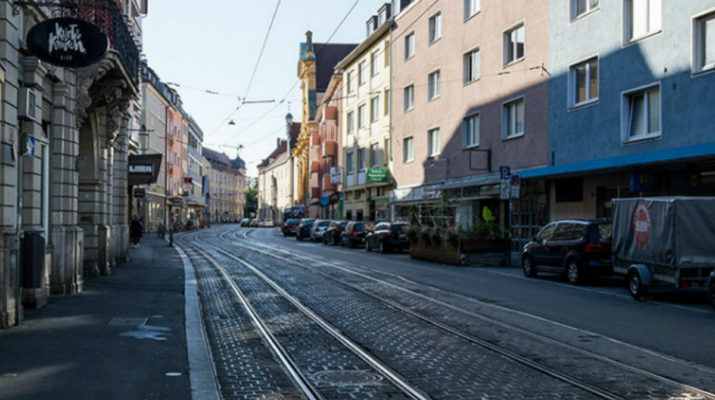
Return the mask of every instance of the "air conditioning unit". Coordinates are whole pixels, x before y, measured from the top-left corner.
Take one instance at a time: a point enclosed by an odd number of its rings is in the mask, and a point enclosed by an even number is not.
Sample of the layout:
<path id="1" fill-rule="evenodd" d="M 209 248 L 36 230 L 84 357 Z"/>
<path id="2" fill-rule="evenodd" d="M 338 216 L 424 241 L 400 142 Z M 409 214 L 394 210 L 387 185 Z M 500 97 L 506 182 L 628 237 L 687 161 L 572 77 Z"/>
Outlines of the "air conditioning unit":
<path id="1" fill-rule="evenodd" d="M 28 119 L 38 122 L 40 122 L 42 116 L 42 112 L 41 108 L 42 100 L 41 94 L 37 90 L 25 87 L 21 87 L 18 92 L 18 117 Z"/>

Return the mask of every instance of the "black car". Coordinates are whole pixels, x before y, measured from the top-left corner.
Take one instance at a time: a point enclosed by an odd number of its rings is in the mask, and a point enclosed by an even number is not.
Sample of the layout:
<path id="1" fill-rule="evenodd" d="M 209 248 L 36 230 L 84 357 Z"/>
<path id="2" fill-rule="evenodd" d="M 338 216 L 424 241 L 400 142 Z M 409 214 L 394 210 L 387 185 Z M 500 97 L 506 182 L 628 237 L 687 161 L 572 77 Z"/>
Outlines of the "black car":
<path id="1" fill-rule="evenodd" d="M 349 221 L 341 233 L 341 246 L 355 247 L 361 245 L 365 244 L 365 237 L 368 231 L 368 227 L 365 222 L 357 221 Z"/>
<path id="2" fill-rule="evenodd" d="M 323 235 L 323 243 L 327 245 L 337 245 L 341 243 L 341 234 L 343 230 L 347 224 L 347 221 L 331 221 L 331 222 L 326 229 Z"/>
<path id="3" fill-rule="evenodd" d="M 312 226 L 315 221 L 311 219 L 304 219 L 306 218 L 300 220 L 300 222 L 295 230 L 296 236 L 296 240 L 300 241 L 306 238 L 310 238 L 310 230 Z"/>
<path id="4" fill-rule="evenodd" d="M 409 247 L 409 242 L 406 234 L 408 227 L 406 223 L 398 223 L 382 222 L 377 224 L 373 230 L 367 233 L 365 240 L 365 249 L 369 252 L 370 250 L 377 249 L 380 253 L 384 253 L 388 251 L 401 251 Z"/>
<path id="5" fill-rule="evenodd" d="M 576 284 L 581 282 L 589 275 L 600 273 L 611 274 L 613 269 L 611 254 L 612 224 L 610 220 L 563 220 L 551 222 L 540 230 L 534 239 L 524 246 L 522 257 L 522 267 L 524 275 L 528 277 L 534 277 L 539 272 L 553 272 L 561 274 L 567 278 L 570 283 Z"/>
<path id="6" fill-rule="evenodd" d="M 715 270 L 710 273 L 707 283 L 707 284 L 708 292 L 707 290 L 709 301 L 713 308 L 715 308 Z"/>

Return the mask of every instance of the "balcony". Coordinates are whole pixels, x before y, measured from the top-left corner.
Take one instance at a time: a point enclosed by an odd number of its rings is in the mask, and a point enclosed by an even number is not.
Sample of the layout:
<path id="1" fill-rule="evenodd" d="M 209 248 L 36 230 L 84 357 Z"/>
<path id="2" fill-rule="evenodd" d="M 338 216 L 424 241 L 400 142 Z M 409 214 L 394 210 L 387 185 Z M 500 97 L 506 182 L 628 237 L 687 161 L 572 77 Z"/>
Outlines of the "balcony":
<path id="1" fill-rule="evenodd" d="M 321 164 L 319 160 L 311 160 L 310 165 L 310 172 L 313 173 L 319 173 L 321 170 Z"/>
<path id="2" fill-rule="evenodd" d="M 115 50 L 135 84 L 139 82 L 140 51 L 138 47 L 131 29 L 127 24 L 124 14 L 119 5 L 114 0 L 75 0 L 68 6 L 77 10 L 77 17 L 84 20 L 95 24 L 101 31 L 107 35 L 110 41 L 110 49 Z"/>
<path id="3" fill-rule="evenodd" d="M 331 184 L 329 175 L 324 175 L 322 178 L 322 187 L 324 191 L 333 191 L 337 190 L 336 185 Z"/>
<path id="4" fill-rule="evenodd" d="M 322 145 L 322 154 L 323 158 L 330 157 L 334 157 L 337 155 L 338 147 L 337 142 L 333 141 L 324 141 Z"/>
<path id="5" fill-rule="evenodd" d="M 316 133 L 311 136 L 311 146 L 320 146 L 321 142 L 321 139 L 320 135 Z"/>

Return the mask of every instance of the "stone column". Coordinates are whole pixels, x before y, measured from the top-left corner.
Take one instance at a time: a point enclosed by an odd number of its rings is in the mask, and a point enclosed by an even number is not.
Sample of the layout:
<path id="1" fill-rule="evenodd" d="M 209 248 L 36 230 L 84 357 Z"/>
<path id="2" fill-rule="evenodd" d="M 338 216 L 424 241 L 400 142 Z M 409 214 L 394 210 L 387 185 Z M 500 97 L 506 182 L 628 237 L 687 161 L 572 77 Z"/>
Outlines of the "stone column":
<path id="1" fill-rule="evenodd" d="M 112 166 L 113 174 L 112 185 L 113 183 L 112 204 L 112 228 L 115 260 L 119 262 L 128 262 L 129 231 L 127 210 L 128 204 L 128 129 L 130 121 L 130 116 L 127 109 L 128 105 L 122 103 L 114 112 L 119 114 L 120 121 L 118 134 L 114 141 L 114 160 Z"/>

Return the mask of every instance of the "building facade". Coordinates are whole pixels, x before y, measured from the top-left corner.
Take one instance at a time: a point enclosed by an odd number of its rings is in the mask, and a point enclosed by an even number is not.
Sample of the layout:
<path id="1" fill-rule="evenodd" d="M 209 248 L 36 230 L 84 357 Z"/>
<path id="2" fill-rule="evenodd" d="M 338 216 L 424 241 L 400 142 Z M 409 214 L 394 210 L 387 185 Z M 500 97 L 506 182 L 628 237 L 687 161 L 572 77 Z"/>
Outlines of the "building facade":
<path id="1" fill-rule="evenodd" d="M 225 153 L 221 153 L 204 147 L 202 151 L 205 158 L 209 161 L 211 168 L 207 172 L 209 183 L 209 208 L 210 222 L 234 222 L 243 217 L 243 208 L 245 204 L 245 174 L 238 169 L 234 168 L 232 161 Z"/>
<path id="2" fill-rule="evenodd" d="M 342 194 L 341 174 L 342 156 L 342 141 L 340 127 L 342 108 L 342 71 L 336 71 L 329 84 L 322 102 L 318 110 L 317 116 L 318 134 L 312 138 L 310 151 L 311 169 L 310 187 L 312 200 L 308 216 L 314 218 L 320 218 L 339 219 L 342 214 L 342 203 L 340 199 Z"/>
<path id="3" fill-rule="evenodd" d="M 139 56 L 141 40 L 141 19 L 146 10 L 135 1 L 99 0 L 93 3 L 100 8 L 89 9 L 58 2 L 44 2 L 35 6 L 0 2 L 0 29 L 3 33 L 0 43 L 0 64 L 2 83 L 0 148 L 0 328 L 16 324 L 21 320 L 23 307 L 37 308 L 45 304 L 50 293 L 61 295 L 81 292 L 85 275 L 108 274 L 116 263 L 127 259 L 129 207 L 127 184 L 129 151 L 137 148 L 135 133 L 139 119 L 137 104 L 140 100 Z M 94 23 L 110 40 L 110 50 L 99 62 L 84 68 L 70 69 L 53 66 L 29 54 L 25 38 L 31 27 L 60 13 Z M 32 257 L 27 257 L 19 265 L 19 254 L 25 246 L 32 246 Z M 19 283 L 20 268 L 25 279 Z"/>
<path id="4" fill-rule="evenodd" d="M 347 220 L 366 220 L 370 221 L 390 219 L 389 194 L 393 187 L 393 181 L 389 173 L 390 159 L 389 153 L 391 132 L 390 127 L 390 32 L 393 26 L 390 13 L 390 5 L 384 5 L 380 12 L 382 24 L 378 26 L 378 16 L 371 17 L 368 23 L 369 36 L 337 65 L 336 69 L 343 71 L 344 81 L 342 96 L 344 103 L 341 118 L 343 122 L 340 126 L 341 130 L 343 169 L 343 214 Z"/>
<path id="5" fill-rule="evenodd" d="M 647 195 L 715 195 L 715 122 L 712 117 L 715 100 L 715 41 L 711 33 L 715 30 L 715 0 L 676 2 L 657 0 L 600 0 L 579 8 L 576 1 L 550 1 L 549 53 L 551 78 L 549 84 L 549 166 L 527 174 L 548 184 L 550 214 L 552 219 L 611 217 L 611 199 Z"/>

